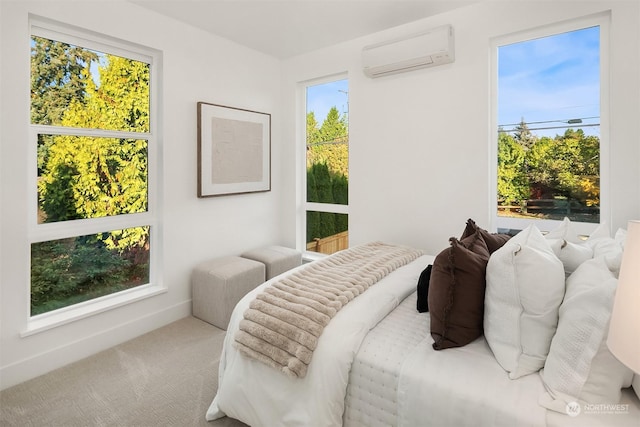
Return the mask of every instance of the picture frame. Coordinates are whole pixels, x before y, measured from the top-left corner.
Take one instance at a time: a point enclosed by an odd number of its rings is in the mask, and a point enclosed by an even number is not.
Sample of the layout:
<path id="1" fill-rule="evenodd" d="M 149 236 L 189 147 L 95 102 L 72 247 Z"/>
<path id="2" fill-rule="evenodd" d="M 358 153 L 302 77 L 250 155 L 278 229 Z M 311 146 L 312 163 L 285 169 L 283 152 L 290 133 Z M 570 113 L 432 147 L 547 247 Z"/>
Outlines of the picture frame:
<path id="1" fill-rule="evenodd" d="M 198 130 L 198 198 L 238 194 L 271 191 L 271 114 L 204 102 L 197 102 Z"/>

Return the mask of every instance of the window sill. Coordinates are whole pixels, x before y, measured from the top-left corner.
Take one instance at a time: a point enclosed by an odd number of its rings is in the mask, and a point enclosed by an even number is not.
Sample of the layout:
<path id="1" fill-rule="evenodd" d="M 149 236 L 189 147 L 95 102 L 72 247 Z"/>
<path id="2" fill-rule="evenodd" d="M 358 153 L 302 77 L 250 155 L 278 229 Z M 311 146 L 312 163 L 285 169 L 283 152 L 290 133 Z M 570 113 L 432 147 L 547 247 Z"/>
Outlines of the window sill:
<path id="1" fill-rule="evenodd" d="M 20 337 L 27 337 L 42 332 L 113 309 L 157 295 L 167 292 L 167 288 L 156 285 L 145 285 L 140 287 L 120 292 L 70 306 L 32 317 L 28 320 L 26 330 L 20 333 Z"/>

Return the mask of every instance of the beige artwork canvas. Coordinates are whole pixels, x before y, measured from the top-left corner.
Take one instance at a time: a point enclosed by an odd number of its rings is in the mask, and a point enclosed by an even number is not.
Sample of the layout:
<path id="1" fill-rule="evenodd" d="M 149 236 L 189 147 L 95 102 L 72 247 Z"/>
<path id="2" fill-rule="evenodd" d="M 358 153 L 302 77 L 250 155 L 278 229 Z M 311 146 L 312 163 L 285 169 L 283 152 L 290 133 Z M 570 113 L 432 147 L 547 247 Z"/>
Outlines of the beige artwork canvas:
<path id="1" fill-rule="evenodd" d="M 262 141 L 263 127 L 261 123 L 212 117 L 212 137 L 211 141 L 212 147 L 212 166 L 211 183 L 216 184 L 226 184 L 246 182 L 258 182 L 262 180 L 263 174 L 262 162 L 263 156 L 263 145 Z"/>

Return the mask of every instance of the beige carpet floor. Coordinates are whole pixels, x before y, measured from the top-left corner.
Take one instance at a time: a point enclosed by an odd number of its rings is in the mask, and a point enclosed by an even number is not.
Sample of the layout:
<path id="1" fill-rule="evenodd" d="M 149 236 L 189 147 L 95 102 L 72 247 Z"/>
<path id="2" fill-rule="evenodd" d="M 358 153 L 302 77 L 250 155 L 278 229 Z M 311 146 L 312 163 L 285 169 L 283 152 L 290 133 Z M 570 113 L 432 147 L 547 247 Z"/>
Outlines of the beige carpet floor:
<path id="1" fill-rule="evenodd" d="M 193 317 L 188 317 L 85 359 L 0 392 L 0 426 L 87 427 L 102 426 L 145 427 L 177 426 L 240 427 L 246 424 L 227 418 L 207 423 L 205 414 L 216 392 L 218 367 L 225 332 Z"/>

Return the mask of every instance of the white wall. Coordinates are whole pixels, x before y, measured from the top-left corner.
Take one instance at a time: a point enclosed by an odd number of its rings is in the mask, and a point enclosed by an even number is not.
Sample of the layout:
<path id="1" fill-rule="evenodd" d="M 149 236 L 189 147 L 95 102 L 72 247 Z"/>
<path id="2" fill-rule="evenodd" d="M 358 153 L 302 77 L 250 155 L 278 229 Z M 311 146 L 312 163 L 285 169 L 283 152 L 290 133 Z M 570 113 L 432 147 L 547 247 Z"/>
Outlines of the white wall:
<path id="1" fill-rule="evenodd" d="M 612 230 L 625 226 L 628 219 L 640 217 L 640 128 L 640 46 L 639 42 L 640 10 L 637 1 L 523 1 L 489 1 L 436 16 L 288 60 L 284 63 L 283 92 L 287 165 L 293 164 L 297 155 L 295 130 L 297 106 L 294 94 L 299 82 L 344 71 L 349 73 L 350 167 L 349 222 L 350 245 L 377 239 L 399 242 L 426 249 L 429 253 L 437 253 L 448 245 L 448 237 L 461 235 L 467 218 L 473 218 L 481 226 L 488 228 L 491 210 L 489 180 L 490 163 L 489 148 L 493 142 L 490 137 L 490 38 L 611 9 L 611 168 Z M 360 55 L 363 46 L 443 24 L 452 24 L 455 30 L 456 61 L 452 64 L 376 79 L 369 79 L 362 73 Z M 288 181 L 289 214 L 299 202 L 300 190 Z"/>
<path id="2" fill-rule="evenodd" d="M 294 244 L 283 239 L 283 188 L 280 95 L 281 63 L 277 60 L 153 13 L 127 2 L 115 1 L 65 1 L 39 2 L 2 0 L 0 4 L 1 76 L 0 183 L 1 203 L 0 327 L 0 388 L 4 388 L 68 363 L 188 315 L 191 309 L 189 275 L 193 265 L 207 258 L 238 253 L 246 249 L 267 244 Z M 28 203 L 25 171 L 31 159 L 27 159 L 27 135 L 29 120 L 29 13 L 45 17 L 151 47 L 163 52 L 162 110 L 163 176 L 163 276 L 169 292 L 157 296 L 24 338 L 19 335 L 26 328 L 28 300 L 29 257 L 27 211 Z M 196 164 L 197 134 L 196 104 L 198 100 L 272 113 L 272 192 L 201 199 L 196 198 Z"/>

